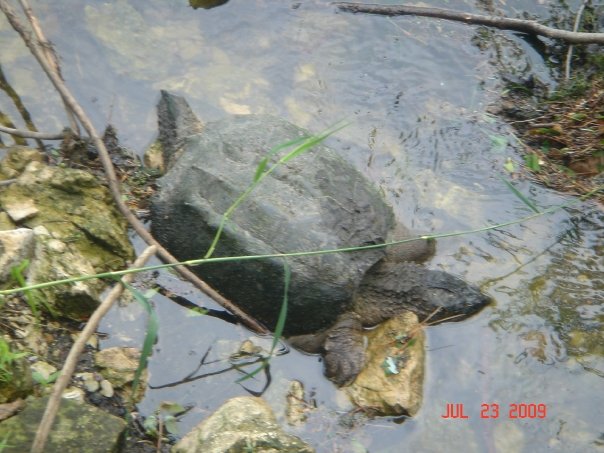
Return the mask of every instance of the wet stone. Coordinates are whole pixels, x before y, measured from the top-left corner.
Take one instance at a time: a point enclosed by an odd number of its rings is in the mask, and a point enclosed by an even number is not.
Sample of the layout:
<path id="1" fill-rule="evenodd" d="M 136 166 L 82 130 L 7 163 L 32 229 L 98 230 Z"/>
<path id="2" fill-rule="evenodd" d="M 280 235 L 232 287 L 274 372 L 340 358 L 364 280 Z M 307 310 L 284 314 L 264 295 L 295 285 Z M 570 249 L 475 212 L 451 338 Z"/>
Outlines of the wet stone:
<path id="1" fill-rule="evenodd" d="M 213 414 L 203 421 L 177 443 L 172 449 L 172 453 L 221 453 L 225 452 L 242 453 L 249 451 L 268 452 L 313 453 L 313 449 L 297 437 L 284 433 L 278 424 L 271 409 L 262 399 L 254 397 L 239 397 L 230 399 Z"/>
<path id="2" fill-rule="evenodd" d="M 56 419 L 46 445 L 45 451 L 52 452 L 109 453 L 116 451 L 120 436 L 126 425 L 125 421 L 87 404 L 63 398 Z M 0 439 L 11 439 L 2 451 L 6 453 L 21 453 L 29 451 L 38 426 L 48 402 L 48 398 L 28 399 L 26 408 L 19 414 L 9 419 L 3 421 L 0 425 Z"/>

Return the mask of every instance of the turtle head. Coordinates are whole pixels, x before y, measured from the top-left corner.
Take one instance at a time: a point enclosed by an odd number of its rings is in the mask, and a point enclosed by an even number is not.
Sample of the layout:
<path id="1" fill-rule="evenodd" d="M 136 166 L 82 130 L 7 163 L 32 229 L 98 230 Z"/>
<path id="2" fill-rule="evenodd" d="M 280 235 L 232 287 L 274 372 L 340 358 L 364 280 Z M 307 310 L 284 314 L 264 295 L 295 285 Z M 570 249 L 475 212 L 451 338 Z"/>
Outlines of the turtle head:
<path id="1" fill-rule="evenodd" d="M 430 319 L 431 322 L 438 321 L 460 321 L 476 313 L 493 301 L 490 297 L 481 292 L 479 288 L 468 283 L 459 277 L 443 271 L 432 270 L 417 266 L 404 266 L 401 277 L 405 279 L 405 273 L 408 273 L 410 279 L 416 282 L 403 296 L 413 306 L 408 309 L 425 318 L 435 313 Z"/>
<path id="2" fill-rule="evenodd" d="M 477 312 L 490 303 L 491 299 L 476 287 L 453 275 L 443 271 L 429 269 L 423 266 L 411 262 L 397 263 L 385 261 L 376 264 L 366 275 L 359 287 L 355 296 L 354 307 L 355 311 L 360 314 L 365 325 L 375 325 L 405 310 L 415 313 L 421 320 L 430 317 L 430 322 L 447 320 L 459 321 Z"/>

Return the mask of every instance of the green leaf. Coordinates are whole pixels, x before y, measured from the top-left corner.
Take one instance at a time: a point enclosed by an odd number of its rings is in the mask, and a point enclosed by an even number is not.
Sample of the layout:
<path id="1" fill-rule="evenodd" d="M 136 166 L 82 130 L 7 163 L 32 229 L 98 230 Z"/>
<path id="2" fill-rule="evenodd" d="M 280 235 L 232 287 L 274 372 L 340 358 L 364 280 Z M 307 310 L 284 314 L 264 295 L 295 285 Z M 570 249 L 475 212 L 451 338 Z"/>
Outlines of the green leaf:
<path id="1" fill-rule="evenodd" d="M 535 135 L 558 136 L 562 134 L 559 130 L 552 128 L 539 128 L 531 130 L 533 131 L 531 132 Z"/>
<path id="2" fill-rule="evenodd" d="M 41 385 L 48 385 L 54 383 L 60 375 L 60 371 L 56 371 L 52 373 L 46 378 L 39 372 L 35 371 L 32 373 L 32 377 L 35 382 Z"/>
<path id="3" fill-rule="evenodd" d="M 25 259 L 17 265 L 11 267 L 10 272 L 13 279 L 17 282 L 20 287 L 26 286 L 24 274 L 25 268 L 26 270 L 30 263 L 29 259 Z M 31 291 L 24 291 L 24 296 L 34 316 L 38 318 L 39 312 L 39 306 L 36 302 Z"/>
<path id="4" fill-rule="evenodd" d="M 164 412 L 168 414 L 174 415 L 185 412 L 187 409 L 181 405 L 175 402 L 165 401 L 163 401 L 160 405 L 160 411 Z"/>
<path id="5" fill-rule="evenodd" d="M 177 435 L 178 433 L 177 420 L 174 416 L 170 415 L 169 415 L 165 417 L 164 421 L 164 425 L 165 429 L 169 434 L 173 435 Z"/>
<path id="6" fill-rule="evenodd" d="M 539 157 L 534 153 L 529 153 L 524 156 L 525 163 L 529 169 L 530 169 L 535 172 L 539 172 L 541 168 Z"/>
<path id="7" fill-rule="evenodd" d="M 208 310 L 201 307 L 191 307 L 185 312 L 185 316 L 188 317 L 197 317 L 206 315 L 208 312 Z"/>
<path id="8" fill-rule="evenodd" d="M 40 296 L 39 292 L 30 290 L 24 290 L 24 296 L 27 303 L 31 310 L 33 315 L 37 318 L 40 312 L 40 307 L 42 304 L 52 316 L 56 316 L 56 310 L 50 305 L 49 305 L 44 297 Z M 24 272 L 30 264 L 30 260 L 24 259 L 22 262 L 10 269 L 11 276 L 18 284 L 21 288 L 27 286 L 25 281 Z"/>
<path id="9" fill-rule="evenodd" d="M 289 288 L 291 277 L 291 270 L 286 258 L 283 259 L 284 273 L 284 290 L 282 303 L 279 315 L 276 326 L 274 332 L 273 341 L 271 347 L 270 354 L 268 355 L 272 356 L 275 349 L 278 344 L 284 328 L 286 320 L 288 308 L 288 296 Z"/>
<path id="10" fill-rule="evenodd" d="M 154 415 L 149 415 L 151 416 L 146 417 L 143 422 L 143 427 L 145 431 L 148 435 L 155 436 L 157 435 L 158 418 Z"/>
<path id="11" fill-rule="evenodd" d="M 514 173 L 515 171 L 515 165 L 511 158 L 509 158 L 506 161 L 505 165 L 504 163 L 504 169 L 510 173 Z"/>
<path id="12" fill-rule="evenodd" d="M 573 121 L 578 121 L 576 122 L 583 121 L 588 118 L 588 115 L 584 113 L 572 113 L 570 116 Z"/>

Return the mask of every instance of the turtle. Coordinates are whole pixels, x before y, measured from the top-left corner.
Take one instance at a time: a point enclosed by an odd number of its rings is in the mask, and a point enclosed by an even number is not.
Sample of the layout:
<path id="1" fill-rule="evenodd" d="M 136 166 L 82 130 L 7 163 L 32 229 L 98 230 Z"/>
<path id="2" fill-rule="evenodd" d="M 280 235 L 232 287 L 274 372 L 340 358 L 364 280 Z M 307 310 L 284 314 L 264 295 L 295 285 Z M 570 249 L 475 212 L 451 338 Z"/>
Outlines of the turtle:
<path id="1" fill-rule="evenodd" d="M 275 327 L 284 298 L 286 261 L 289 269 L 287 319 L 283 333 L 293 345 L 308 352 L 323 352 L 325 360 L 326 375 L 338 385 L 349 384 L 363 367 L 362 327 L 376 324 L 408 309 L 424 317 L 440 308 L 434 322 L 456 315 L 461 319 L 475 313 L 491 301 L 477 288 L 446 272 L 430 269 L 420 264 L 434 253 L 434 240 L 419 239 L 392 247 L 382 247 L 386 242 L 413 237 L 410 231 L 396 219 L 391 208 L 370 180 L 334 150 L 322 143 L 278 166 L 256 186 L 227 220 L 212 257 L 268 255 L 264 258 L 205 264 L 192 268 L 196 273 L 221 293 L 271 329 Z M 204 124 L 197 118 L 184 98 L 162 90 L 158 107 L 159 138 L 166 172 L 157 182 L 158 190 L 151 203 L 151 232 L 177 258 L 182 261 L 204 257 L 218 230 L 224 213 L 254 180 L 259 163 L 268 157 L 269 167 L 279 158 L 278 152 L 284 145 L 310 135 L 308 131 L 278 117 L 264 114 L 235 115 Z M 317 254 L 284 258 L 278 255 L 286 253 L 349 248 L 354 246 L 371 246 L 364 250 Z"/>

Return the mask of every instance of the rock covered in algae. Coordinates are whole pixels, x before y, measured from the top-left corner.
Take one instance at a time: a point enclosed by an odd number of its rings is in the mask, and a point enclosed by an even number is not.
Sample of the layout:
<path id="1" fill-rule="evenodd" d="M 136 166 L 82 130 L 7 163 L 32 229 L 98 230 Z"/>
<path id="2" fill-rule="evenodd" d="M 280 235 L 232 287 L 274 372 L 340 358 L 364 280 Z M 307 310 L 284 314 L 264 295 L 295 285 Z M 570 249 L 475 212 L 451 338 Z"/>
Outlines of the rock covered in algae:
<path id="1" fill-rule="evenodd" d="M 367 359 L 366 365 L 351 386 L 345 388 L 346 393 L 356 405 L 372 411 L 377 415 L 415 415 L 421 406 L 423 386 L 425 353 L 424 348 L 424 334 L 419 325 L 417 316 L 411 312 L 405 312 L 400 315 L 390 319 L 368 333 L 369 340 L 366 353 Z"/>
<path id="2" fill-rule="evenodd" d="M 17 227 L 27 227 L 34 230 L 36 238 L 35 251 L 30 265 L 24 271 L 28 284 L 33 284 L 123 268 L 133 256 L 133 250 L 127 235 L 126 223 L 115 207 L 108 189 L 93 175 L 84 171 L 45 165 L 41 154 L 28 148 L 12 147 L 0 165 L 0 177 L 17 179 L 13 183 L 0 189 L 0 204 Z M 104 283 L 94 280 L 52 287 L 33 293 L 31 297 L 38 297 L 45 307 L 59 315 L 78 320 L 86 319 L 99 304 L 98 294 Z"/>
<path id="3" fill-rule="evenodd" d="M 39 225 L 45 226 L 53 237 L 68 244 L 69 248 L 77 248 L 98 272 L 123 268 L 133 255 L 133 250 L 127 235 L 126 222 L 116 209 L 108 189 L 93 175 L 82 170 L 48 166 L 41 162 L 41 156 L 37 151 L 20 148 L 11 148 L 7 156 L 0 166 L 0 174 L 17 179 L 14 183 L 0 190 L 0 206 L 32 203 L 37 212 L 19 222 L 19 226 L 33 228 Z"/>
<path id="4" fill-rule="evenodd" d="M 84 403 L 80 403 L 64 398 L 61 403 L 55 422 L 51 431 L 44 451 L 51 452 L 111 453 L 117 450 L 120 436 L 126 425 L 125 421 L 93 406 Z M 0 438 L 7 441 L 2 453 L 20 453 L 29 451 L 39 424 L 49 399 L 46 397 L 41 399 L 29 399 L 24 411 L 0 424 Z"/>

